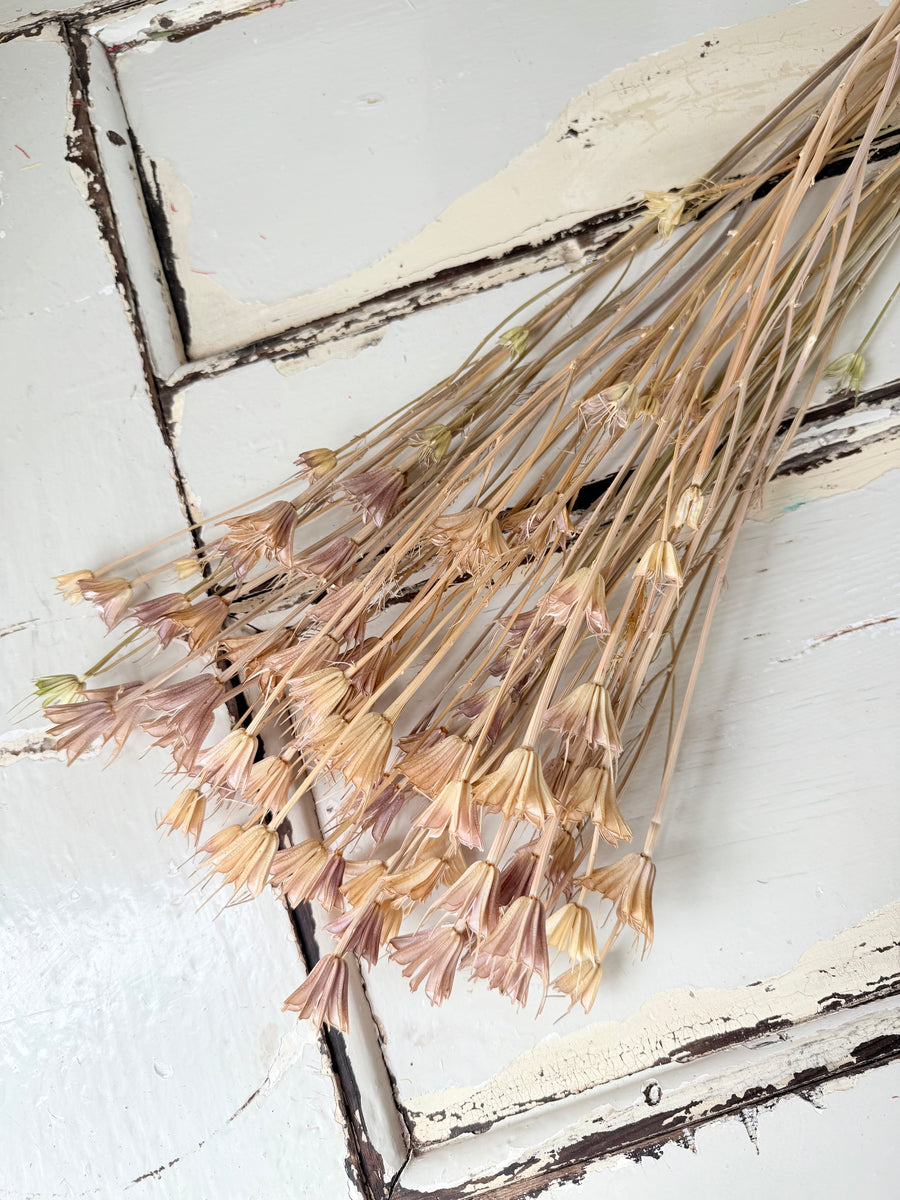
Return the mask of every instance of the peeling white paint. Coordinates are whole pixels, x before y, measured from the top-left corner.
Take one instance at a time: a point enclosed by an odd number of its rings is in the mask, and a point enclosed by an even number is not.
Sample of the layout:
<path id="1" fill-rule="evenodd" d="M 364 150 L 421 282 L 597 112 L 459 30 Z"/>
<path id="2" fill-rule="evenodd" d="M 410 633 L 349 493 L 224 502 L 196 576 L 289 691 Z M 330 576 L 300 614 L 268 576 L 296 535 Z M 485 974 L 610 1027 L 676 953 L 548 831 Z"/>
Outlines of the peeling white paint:
<path id="1" fill-rule="evenodd" d="M 385 9 L 371 24 L 360 14 L 340 29 L 343 70 L 379 45 L 392 65 L 400 112 L 388 112 L 370 138 L 350 114 L 341 89 L 320 114 L 314 142 L 306 142 L 286 106 L 313 102 L 313 91 L 281 94 L 282 79 L 301 74 L 326 92 L 334 80 L 322 74 L 335 33 L 315 7 L 295 6 L 254 16 L 246 30 L 231 22 L 185 43 L 152 42 L 152 55 L 128 50 L 118 57 L 119 78 L 136 135 L 156 171 L 192 326 L 190 356 L 197 359 L 339 311 L 447 268 L 501 256 L 513 246 L 535 244 L 587 217 L 616 208 L 643 189 L 681 186 L 701 175 L 769 110 L 881 10 L 874 0 L 810 0 L 773 14 L 763 1 L 764 15 L 727 29 L 718 28 L 620 67 L 535 123 L 530 40 L 520 63 L 498 63 L 493 85 L 506 99 L 487 122 L 461 90 L 457 120 L 463 124 L 502 121 L 504 147 L 516 146 L 536 124 L 547 132 L 511 160 L 502 160 L 479 182 L 467 182 L 471 168 L 455 141 L 434 144 L 427 113 L 451 102 L 432 95 L 433 81 L 408 89 L 393 41 L 421 28 L 413 15 Z M 504 56 L 520 37 L 531 36 L 539 9 L 502 4 Z M 583 41 L 591 10 L 574 5 L 559 14 L 559 26 L 544 29 L 547 55 L 563 32 L 570 52 L 584 52 L 572 44 L 567 14 Z M 427 75 L 460 67 L 434 39 L 440 6 L 431 5 L 429 25 L 421 26 L 429 51 Z M 219 179 L 216 153 L 241 146 L 241 174 Z M 445 195 L 449 179 L 458 178 L 458 195 L 436 209 L 430 195 Z M 487 39 L 496 37 L 490 13 L 471 17 Z M 183 93 L 186 80 L 204 79 L 204 97 Z M 242 56 L 238 44 L 247 31 L 254 35 L 254 56 Z M 393 151 L 409 137 L 420 150 L 412 159 Z M 366 151 L 385 160 L 371 178 Z M 348 137 L 356 149 L 352 164 L 342 148 Z M 304 35 L 319 57 L 304 59 Z"/>

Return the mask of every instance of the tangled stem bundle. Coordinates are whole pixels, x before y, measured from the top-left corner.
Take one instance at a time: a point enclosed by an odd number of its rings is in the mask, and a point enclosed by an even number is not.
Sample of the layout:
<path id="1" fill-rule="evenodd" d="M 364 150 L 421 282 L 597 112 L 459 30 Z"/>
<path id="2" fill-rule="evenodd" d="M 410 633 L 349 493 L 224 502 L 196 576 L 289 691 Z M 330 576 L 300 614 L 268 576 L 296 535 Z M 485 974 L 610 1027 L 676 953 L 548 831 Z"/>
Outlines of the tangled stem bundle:
<path id="1" fill-rule="evenodd" d="M 207 877 L 232 888 L 232 903 L 274 886 L 293 904 L 316 899 L 329 911 L 335 946 L 285 1004 L 303 1016 L 347 1028 L 347 955 L 374 963 L 384 950 L 439 1004 L 463 967 L 523 1005 L 535 976 L 546 995 L 551 947 L 572 960 L 553 984 L 587 1010 L 597 995 L 604 957 L 625 928 L 648 948 L 653 938 L 654 851 L 714 609 L 741 523 L 791 441 L 825 369 L 859 380 L 859 352 L 829 363 L 842 318 L 885 257 L 898 233 L 898 162 L 887 154 L 898 96 L 900 16 L 897 2 L 695 185 L 679 193 L 651 195 L 631 230 L 492 344 L 490 334 L 457 371 L 397 414 L 336 451 L 320 448 L 299 455 L 300 472 L 255 511 L 221 517 L 218 532 L 192 556 L 141 574 L 77 571 L 58 578 L 65 596 L 95 603 L 109 629 L 131 625 L 123 641 L 83 676 L 53 676 L 37 682 L 58 742 L 71 761 L 99 740 L 119 746 L 139 727 L 164 749 L 187 784 L 161 822 L 199 842 Z M 664 774 L 641 851 L 614 858 L 611 850 L 632 838 L 625 787 L 666 707 L 671 709 Z M 87 683 L 145 650 L 181 644 L 181 659 L 151 680 L 98 688 Z M 319 838 L 285 846 L 284 823 L 296 802 L 316 785 L 329 788 L 329 815 Z M 230 703 L 237 718 L 224 738 L 208 745 L 217 710 Z M 232 823 L 203 834 L 208 810 L 223 806 Z M 196 581 L 185 590 L 149 590 L 168 575 Z M 598 939 L 597 904 L 612 905 L 611 930 Z"/>

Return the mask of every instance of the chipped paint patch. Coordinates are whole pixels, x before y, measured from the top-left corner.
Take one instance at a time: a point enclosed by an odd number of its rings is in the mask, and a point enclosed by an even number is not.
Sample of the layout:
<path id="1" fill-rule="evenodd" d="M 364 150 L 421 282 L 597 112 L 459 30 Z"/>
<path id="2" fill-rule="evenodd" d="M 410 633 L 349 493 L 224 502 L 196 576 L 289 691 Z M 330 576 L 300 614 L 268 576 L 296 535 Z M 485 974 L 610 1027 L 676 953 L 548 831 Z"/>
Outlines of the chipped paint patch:
<path id="1" fill-rule="evenodd" d="M 500 258 L 519 246 L 536 247 L 578 223 L 622 206 L 645 190 L 683 186 L 703 173 L 762 117 L 881 10 L 874 0 L 810 0 L 785 10 L 726 29 L 716 29 L 612 72 L 571 100 L 542 138 L 491 178 L 460 196 L 422 228 L 363 268 L 304 294 L 274 301 L 236 299 L 214 276 L 215 264 L 193 259 L 191 251 L 191 193 L 160 146 L 152 156 L 159 187 L 159 209 L 165 218 L 191 324 L 190 357 L 197 360 L 352 307 L 440 272 Z M 519 264 L 510 266 L 510 279 L 523 273 Z M 165 52 L 165 43 L 154 42 L 154 52 Z"/>
<path id="2" fill-rule="evenodd" d="M 857 925 L 808 949 L 789 972 L 747 987 L 724 989 L 686 987 L 657 994 L 624 1021 L 601 1021 L 567 1036 L 546 1039 L 513 1060 L 491 1079 L 476 1087 L 453 1087 L 412 1098 L 407 1106 L 420 1144 L 431 1144 L 477 1130 L 546 1101 L 560 1100 L 675 1061 L 686 1061 L 788 1028 L 900 986 L 900 901 L 871 915 Z M 833 994 L 833 979 L 840 978 L 841 996 Z"/>

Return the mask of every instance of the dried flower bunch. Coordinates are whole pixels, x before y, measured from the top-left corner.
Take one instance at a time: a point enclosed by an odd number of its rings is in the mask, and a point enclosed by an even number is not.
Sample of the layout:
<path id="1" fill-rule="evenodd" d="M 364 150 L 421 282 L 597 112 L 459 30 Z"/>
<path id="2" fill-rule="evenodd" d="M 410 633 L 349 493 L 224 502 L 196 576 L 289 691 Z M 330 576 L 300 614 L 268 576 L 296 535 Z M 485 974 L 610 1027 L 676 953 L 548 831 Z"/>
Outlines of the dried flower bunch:
<path id="1" fill-rule="evenodd" d="M 540 308 L 477 348 L 454 374 L 397 414 L 341 448 L 305 450 L 296 476 L 254 511 L 223 515 L 215 535 L 163 570 L 76 570 L 58 578 L 67 599 L 94 603 L 108 629 L 128 630 L 114 650 L 81 676 L 52 676 L 37 683 L 59 745 L 71 761 L 100 740 L 118 749 L 137 728 L 166 750 L 186 785 L 161 823 L 194 839 L 208 880 L 231 890 L 231 902 L 257 896 L 270 884 L 294 905 L 315 899 L 326 909 L 335 943 L 285 1005 L 302 1016 L 347 1029 L 348 955 L 373 963 L 385 952 L 438 1004 L 464 968 L 522 1005 L 535 978 L 547 994 L 552 949 L 568 956 L 553 985 L 587 1010 L 597 996 L 605 956 L 624 930 L 648 948 L 653 938 L 654 851 L 712 617 L 739 528 L 802 419 L 823 372 L 841 375 L 858 391 L 863 363 L 858 351 L 830 361 L 841 320 L 898 235 L 898 159 L 885 154 L 898 101 L 900 14 L 897 2 L 691 189 L 648 197 L 632 228 Z M 639 851 L 612 855 L 633 836 L 623 792 L 661 712 L 672 709 L 659 800 Z M 149 681 L 95 687 L 95 677 L 145 651 L 174 645 L 184 653 Z M 287 845 L 285 819 L 313 787 L 328 791 L 321 837 Z M 230 704 L 231 732 L 209 745 L 216 713 Z M 223 808 L 231 823 L 207 831 L 207 813 Z M 674 670 L 691 646 L 676 704 Z M 597 931 L 604 905 L 612 916 L 604 936 Z"/>

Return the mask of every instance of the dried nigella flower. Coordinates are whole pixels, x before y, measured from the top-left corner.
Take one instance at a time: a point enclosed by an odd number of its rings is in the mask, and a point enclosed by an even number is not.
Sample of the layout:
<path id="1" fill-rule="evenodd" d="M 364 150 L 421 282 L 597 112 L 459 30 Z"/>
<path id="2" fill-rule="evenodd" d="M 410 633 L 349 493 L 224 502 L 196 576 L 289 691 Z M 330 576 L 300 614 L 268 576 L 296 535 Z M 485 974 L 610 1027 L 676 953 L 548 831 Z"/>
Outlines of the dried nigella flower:
<path id="1" fill-rule="evenodd" d="M 663 239 L 668 239 L 683 219 L 685 207 L 685 198 L 677 193 L 664 193 L 653 191 L 644 191 L 644 201 L 648 215 L 658 218 L 658 231 Z"/>
<path id="2" fill-rule="evenodd" d="M 215 708 L 225 700 L 225 688 L 223 683 L 210 674 L 203 674 L 192 679 L 151 690 L 145 696 L 146 705 L 164 716 L 143 723 L 142 727 L 153 738 L 156 745 L 169 747 L 177 765 L 186 770 L 192 767 L 204 741 L 213 726 Z"/>
<path id="3" fill-rule="evenodd" d="M 428 829 L 435 833 L 446 832 L 453 839 L 471 848 L 482 849 L 478 811 L 475 803 L 472 783 L 457 780 L 446 783 L 437 796 L 415 822 L 416 826 Z"/>
<path id="4" fill-rule="evenodd" d="M 597 951 L 596 941 L 592 918 L 588 910 L 584 906 L 573 903 L 567 903 L 551 915 L 547 922 L 547 939 L 549 945 L 566 952 L 570 958 L 576 961 L 594 957 Z"/>
<path id="5" fill-rule="evenodd" d="M 303 716 L 317 723 L 336 710 L 351 692 L 352 687 L 343 670 L 336 667 L 328 667 L 291 680 L 288 685 L 289 694 L 299 705 Z"/>
<path id="6" fill-rule="evenodd" d="M 424 465 L 433 465 L 438 463 L 444 458 L 452 443 L 453 433 L 449 427 L 441 423 L 432 423 L 420 430 L 415 431 L 408 440 L 413 445 L 419 447 L 419 456 Z"/>
<path id="7" fill-rule="evenodd" d="M 359 549 L 357 542 L 351 537 L 341 536 L 333 539 L 317 549 L 305 552 L 295 557 L 295 564 L 304 573 L 315 577 L 327 584 L 335 584 L 348 564 L 356 559 Z"/>
<path id="8" fill-rule="evenodd" d="M 554 981 L 554 985 L 560 992 L 569 996 L 572 1006 L 580 1002 L 585 1012 L 589 1012 L 597 997 L 602 977 L 602 962 L 598 959 L 586 959 L 577 963 Z"/>
<path id="9" fill-rule="evenodd" d="M 663 589 L 668 586 L 674 586 L 677 590 L 682 585 L 683 579 L 676 551 L 671 542 L 666 539 L 658 539 L 646 550 L 634 570 L 634 578 L 644 578 L 649 586 Z"/>
<path id="10" fill-rule="evenodd" d="M 263 557 L 276 560 L 289 570 L 293 565 L 293 539 L 298 515 L 295 505 L 289 501 L 277 501 L 258 511 L 227 519 L 223 522 L 230 531 L 218 542 L 218 549 L 230 559 L 233 569 L 238 576 L 243 576 Z"/>
<path id="11" fill-rule="evenodd" d="M 826 366 L 824 375 L 829 378 L 834 378 L 838 380 L 838 388 L 847 388 L 857 396 L 861 390 L 866 364 L 865 360 L 859 352 L 841 354 Z"/>
<path id="12" fill-rule="evenodd" d="M 416 789 L 427 795 L 433 796 L 452 780 L 459 777 L 465 766 L 473 747 L 458 735 L 449 735 L 407 757 L 398 764 L 398 768 Z"/>
<path id="13" fill-rule="evenodd" d="M 241 792 L 245 785 L 256 754 L 257 739 L 242 728 L 236 728 L 210 748 L 199 752 L 196 757 L 194 770 L 202 771 L 202 780 L 213 787 L 227 790 L 233 794 Z"/>
<path id="14" fill-rule="evenodd" d="M 299 1019 L 310 1019 L 318 1029 L 327 1024 L 346 1033 L 349 1028 L 348 997 L 348 970 L 345 958 L 334 955 L 326 955 L 320 959 L 302 985 L 285 1000 L 282 1010 L 297 1012 Z"/>
<path id="15" fill-rule="evenodd" d="M 653 939 L 652 891 L 657 867 L 647 855 L 631 853 L 611 866 L 595 869 L 580 881 L 587 889 L 601 894 L 613 902 L 618 920 L 633 929 L 635 933 L 644 939 L 644 954 L 651 947 Z"/>
<path id="16" fill-rule="evenodd" d="M 591 632 L 601 637 L 608 635 L 610 627 L 606 608 L 605 585 L 602 575 L 592 567 L 582 567 L 553 585 L 541 600 L 538 610 L 541 615 L 550 618 L 556 625 L 566 625 L 573 619 L 583 618 Z"/>
<path id="17" fill-rule="evenodd" d="M 313 478 L 326 476 L 337 467 L 337 458 L 333 451 L 327 448 L 318 448 L 302 452 L 295 461 L 295 465 L 301 468 L 301 477 Z"/>
<path id="18" fill-rule="evenodd" d="M 69 765 L 98 742 L 104 744 L 113 737 L 120 748 L 136 724 L 140 713 L 139 707 L 129 702 L 129 694 L 140 687 L 136 683 L 117 688 L 107 688 L 83 692 L 83 698 L 72 703 L 48 705 L 43 712 L 55 727 L 52 732 L 58 749 L 65 751 Z"/>
<path id="19" fill-rule="evenodd" d="M 403 975 L 410 980 L 410 989 L 415 992 L 424 979 L 426 994 L 433 1005 L 440 1005 L 450 994 L 460 961 L 468 946 L 467 938 L 453 926 L 439 925 L 431 929 L 396 937 L 392 941 L 391 958 L 403 967 Z"/>
<path id="20" fill-rule="evenodd" d="M 544 779 L 538 754 L 532 747 L 522 746 L 507 754 L 498 770 L 477 781 L 475 785 L 475 800 L 489 810 L 502 812 L 504 816 L 527 820 L 539 827 L 553 814 L 555 801 Z"/>
<path id="21" fill-rule="evenodd" d="M 173 611 L 168 618 L 175 624 L 187 632 L 190 649 L 200 649 L 208 647 L 220 632 L 228 612 L 228 603 L 221 596 L 210 596 L 196 601 L 183 610 Z"/>
<path id="22" fill-rule="evenodd" d="M 540 900 L 532 896 L 523 896 L 513 901 L 502 917 L 495 930 L 485 938 L 476 954 L 473 967 L 475 977 L 487 979 L 489 986 L 499 990 L 520 1006 L 525 1005 L 531 980 L 535 973 L 540 978 L 545 996 L 549 982 L 549 964 L 544 907 Z"/>
<path id="23" fill-rule="evenodd" d="M 249 827 L 231 826 L 208 841 L 201 849 L 209 855 L 205 865 L 210 872 L 223 875 L 223 885 L 233 884 L 235 897 L 244 886 L 252 897 L 258 897 L 266 884 L 273 859 L 277 849 L 277 833 L 262 824 Z"/>
<path id="24" fill-rule="evenodd" d="M 547 728 L 560 731 L 568 738 L 579 737 L 594 748 L 604 747 L 615 758 L 621 753 L 622 745 L 607 689 L 598 683 L 584 683 L 545 712 L 544 723 Z"/>
<path id="25" fill-rule="evenodd" d="M 357 510 L 361 513 L 363 521 L 372 520 L 377 527 L 381 527 L 389 516 L 405 484 L 405 474 L 394 468 L 375 468 L 346 478 L 342 482 L 342 486 Z"/>
<path id="26" fill-rule="evenodd" d="M 344 860 L 339 852 L 329 850 L 320 840 L 308 839 L 295 846 L 277 852 L 273 860 L 271 875 L 271 884 L 278 889 L 292 907 L 317 897 L 326 909 L 338 908 L 342 900 L 341 891 L 345 866 Z"/>
<path id="27" fill-rule="evenodd" d="M 329 933 L 340 940 L 340 948 L 344 951 L 352 951 L 371 966 L 376 963 L 382 946 L 398 933 L 402 922 L 402 913 L 395 903 L 374 901 L 346 913 L 329 923 L 326 927 Z"/>
<path id="28" fill-rule="evenodd" d="M 476 936 L 483 937 L 495 928 L 500 918 L 499 872 L 495 864 L 487 860 L 473 862 L 431 907 L 456 915 L 458 921 L 464 922 Z"/>
<path id="29" fill-rule="evenodd" d="M 267 813 L 277 814 L 285 807 L 290 793 L 293 775 L 290 763 L 282 757 L 267 757 L 251 764 L 243 789 L 244 800 L 253 804 L 255 815 L 263 816 Z"/>
<path id="30" fill-rule="evenodd" d="M 443 515 L 434 519 L 428 536 L 435 546 L 452 558 L 459 573 L 477 575 L 493 567 L 501 561 L 507 550 L 498 522 L 488 511 L 475 507 L 456 513 Z"/>
<path id="31" fill-rule="evenodd" d="M 614 846 L 621 840 L 631 840 L 632 833 L 619 809 L 611 772 L 604 768 L 586 767 L 571 786 L 566 805 L 576 812 L 590 816 L 605 841 Z"/>
<path id="32" fill-rule="evenodd" d="M 522 357 L 528 346 L 530 335 L 528 328 L 524 326 L 514 326 L 500 334 L 497 339 L 499 343 L 508 348 L 511 359 L 515 360 Z"/>
<path id="33" fill-rule="evenodd" d="M 677 532 L 686 525 L 692 530 L 697 531 L 701 522 L 704 500 L 701 488 L 697 484 L 692 484 L 683 491 L 676 505 L 672 520 L 672 529 Z"/>
<path id="34" fill-rule="evenodd" d="M 166 648 L 181 631 L 183 627 L 173 620 L 173 616 L 190 611 L 190 604 L 183 594 L 176 592 L 152 599 L 133 606 L 129 610 L 128 614 L 141 628 L 152 629 L 156 635 L 161 649 Z"/>
<path id="35" fill-rule="evenodd" d="M 132 595 L 132 587 L 129 581 L 123 578 L 115 577 L 99 579 L 98 578 L 80 579 L 76 584 L 84 598 L 92 602 L 100 611 L 103 620 L 108 630 L 112 630 L 123 618 L 130 604 Z"/>
<path id="36" fill-rule="evenodd" d="M 158 828 L 168 824 L 170 833 L 177 829 L 182 831 L 189 838 L 193 837 L 195 845 L 198 841 L 205 815 L 206 800 L 202 792 L 193 787 L 182 791 L 159 822 Z"/>
<path id="37" fill-rule="evenodd" d="M 377 860 L 366 863 L 351 862 L 346 864 L 344 881 L 339 890 L 352 908 L 358 908 L 377 898 L 380 891 L 383 878 L 387 871 L 387 865 L 382 861 Z"/>
<path id="38" fill-rule="evenodd" d="M 82 570 L 60 574 L 54 577 L 57 588 L 63 598 L 73 605 L 80 603 L 84 598 L 84 594 L 80 586 L 81 583 L 88 583 L 95 579 L 94 572 L 87 570 Z"/>
<path id="39" fill-rule="evenodd" d="M 382 778 L 392 745 L 393 725 L 382 713 L 368 712 L 359 715 L 349 722 L 333 749 L 331 758 L 346 780 L 351 783 L 361 792 L 366 792 Z"/>
<path id="40" fill-rule="evenodd" d="M 371 696 L 382 682 L 390 662 L 392 650 L 392 642 L 369 636 L 360 644 L 342 656 L 342 663 L 350 668 L 348 674 L 356 691 L 363 696 Z"/>
<path id="41" fill-rule="evenodd" d="M 632 382 L 621 382 L 602 389 L 584 399 L 579 406 L 580 415 L 587 426 L 599 425 L 609 429 L 616 426 L 623 428 L 630 424 L 636 415 L 637 386 Z"/>
<path id="42" fill-rule="evenodd" d="M 85 679 L 71 674 L 60 674 L 41 677 L 34 680 L 35 688 L 35 694 L 44 708 L 53 705 L 65 706 L 73 703 L 83 696 L 85 684 Z"/>

